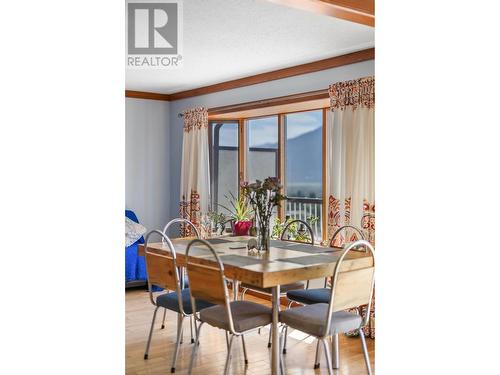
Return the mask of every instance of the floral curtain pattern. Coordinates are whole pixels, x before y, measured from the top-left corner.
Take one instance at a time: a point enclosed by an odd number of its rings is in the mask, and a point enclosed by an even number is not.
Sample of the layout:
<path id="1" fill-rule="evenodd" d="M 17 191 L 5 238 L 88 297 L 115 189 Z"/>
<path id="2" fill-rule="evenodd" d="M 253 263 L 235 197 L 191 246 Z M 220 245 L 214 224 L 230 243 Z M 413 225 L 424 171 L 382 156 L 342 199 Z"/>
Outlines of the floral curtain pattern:
<path id="1" fill-rule="evenodd" d="M 180 201 L 180 206 L 179 211 L 180 217 L 190 220 L 198 228 L 200 228 L 201 216 L 209 211 L 210 193 L 210 180 L 209 157 L 208 130 L 208 113 L 206 108 L 200 107 L 186 110 L 183 114 L 184 116 L 181 176 Z M 181 225 L 181 229 L 180 236 L 185 237 L 193 235 L 191 226 Z"/>
<path id="2" fill-rule="evenodd" d="M 327 179 L 328 202 L 327 233 L 330 240 L 334 231 L 343 225 L 350 224 L 362 229 L 367 239 L 373 244 L 375 243 L 375 208 L 374 185 L 374 108 L 375 104 L 374 91 L 374 77 L 368 77 L 356 80 L 341 82 L 331 85 L 329 89 L 331 110 L 327 115 L 327 167 L 329 171 Z M 342 247 L 344 243 L 358 239 L 356 232 L 348 231 L 339 234 L 330 245 L 337 247 Z"/>
<path id="3" fill-rule="evenodd" d="M 366 239 L 375 245 L 375 207 L 374 174 L 375 170 L 374 157 L 374 142 L 375 80 L 373 76 L 359 79 L 332 84 L 329 88 L 331 111 L 327 115 L 327 188 L 328 196 L 327 235 L 330 240 L 334 231 L 340 227 L 348 224 L 361 228 L 365 235 Z M 367 306 L 361 306 L 355 309 L 349 310 L 364 315 L 370 313 L 369 325 L 364 329 L 367 337 L 375 338 L 375 302 L 373 298 L 370 312 L 366 311 Z M 337 236 L 328 245 L 342 248 L 345 242 L 351 242 L 359 239 L 356 232 L 347 230 Z"/>

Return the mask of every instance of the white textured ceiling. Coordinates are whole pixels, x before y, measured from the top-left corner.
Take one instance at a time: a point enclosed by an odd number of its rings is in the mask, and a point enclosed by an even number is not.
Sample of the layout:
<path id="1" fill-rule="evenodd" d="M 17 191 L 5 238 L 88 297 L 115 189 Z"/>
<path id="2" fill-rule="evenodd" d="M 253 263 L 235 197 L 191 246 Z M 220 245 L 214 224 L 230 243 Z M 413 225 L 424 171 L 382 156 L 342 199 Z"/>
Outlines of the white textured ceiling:
<path id="1" fill-rule="evenodd" d="M 191 89 L 322 59 L 372 47 L 374 46 L 374 28 L 326 16 L 300 10 L 262 0 L 183 0 L 183 67 L 173 70 L 150 69 L 146 70 L 126 70 L 126 89 L 162 93 L 172 93 Z"/>

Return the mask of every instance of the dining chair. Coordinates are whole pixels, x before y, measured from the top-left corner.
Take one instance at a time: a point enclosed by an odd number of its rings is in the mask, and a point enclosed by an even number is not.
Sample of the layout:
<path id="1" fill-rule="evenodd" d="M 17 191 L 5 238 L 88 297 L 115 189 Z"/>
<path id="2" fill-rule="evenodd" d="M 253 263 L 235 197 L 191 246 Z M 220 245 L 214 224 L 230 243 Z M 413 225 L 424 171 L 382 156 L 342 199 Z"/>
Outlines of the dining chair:
<path id="1" fill-rule="evenodd" d="M 226 331 L 227 352 L 224 374 L 228 374 L 230 365 L 231 351 L 235 337 L 241 337 L 242 341 L 245 362 L 246 366 L 248 362 L 244 336 L 247 332 L 272 323 L 272 312 L 271 308 L 249 301 L 231 300 L 228 293 L 227 282 L 224 272 L 224 267 L 217 253 L 207 241 L 199 239 L 195 239 L 189 243 L 186 252 L 187 271 L 190 281 L 190 289 L 192 308 L 195 319 L 196 342 L 193 348 L 188 374 L 191 374 L 195 360 L 202 327 L 205 323 L 209 325 Z M 195 249 L 206 248 L 208 254 L 213 255 L 216 265 L 202 264 L 193 257 L 189 257 L 189 251 L 196 245 L 203 245 Z M 208 301 L 216 305 L 211 307 L 200 310 L 199 300 Z M 229 340 L 228 334 L 231 336 Z"/>
<path id="2" fill-rule="evenodd" d="M 283 325 L 280 337 L 280 345 L 283 345 L 287 326 L 291 327 L 317 338 L 323 345 L 329 375 L 333 375 L 333 369 L 339 369 L 339 350 L 334 351 L 333 362 L 327 339 L 332 338 L 332 349 L 338 342 L 338 334 L 344 333 L 355 330 L 359 332 L 364 358 L 368 374 L 372 374 L 363 328 L 368 324 L 370 315 L 368 312 L 364 317 L 354 313 L 350 313 L 345 310 L 367 304 L 369 312 L 373 293 L 375 262 L 373 246 L 367 240 L 359 240 L 347 246 L 336 263 L 332 277 L 332 286 L 328 303 L 319 303 L 281 311 L 279 317 L 280 321 Z M 372 259 L 372 264 L 364 268 L 352 270 L 342 270 L 342 264 L 347 254 L 356 247 L 364 246 L 370 254 Z M 283 355 L 280 353 L 280 364 L 284 369 Z"/>
<path id="3" fill-rule="evenodd" d="M 311 289 L 307 288 L 303 290 L 297 290 L 289 291 L 286 295 L 289 300 L 295 302 L 306 305 L 317 303 L 326 303 L 329 301 L 330 293 L 330 288 L 327 288 L 327 278 L 324 279 L 324 288 L 317 288 Z M 341 233 L 344 230 L 352 229 L 358 233 L 362 240 L 366 240 L 365 236 L 362 230 L 356 226 L 350 225 L 345 225 L 338 228 L 333 234 L 329 243 L 329 245 L 333 243 L 337 235 Z"/>
<path id="4" fill-rule="evenodd" d="M 300 290 L 293 290 L 286 293 L 288 300 L 304 305 L 310 305 L 318 303 L 329 303 L 331 292 L 331 288 L 327 287 L 328 278 L 325 278 L 323 288 L 319 288 Z M 329 243 L 330 245 L 334 243 L 335 238 L 344 230 L 352 229 L 360 235 L 361 239 L 366 240 L 363 231 L 358 227 L 351 225 L 345 225 L 338 228 L 333 234 Z M 320 343 L 318 340 L 316 348 L 315 362 L 313 367 L 316 369 L 320 367 L 319 356 L 319 349 Z M 336 341 L 334 347 L 335 353 L 338 353 L 338 341 Z"/>
<path id="5" fill-rule="evenodd" d="M 173 311 L 178 314 L 177 325 L 177 333 L 176 344 L 171 369 L 171 373 L 175 372 L 179 347 L 182 342 L 183 330 L 183 322 L 186 317 L 190 318 L 193 314 L 190 298 L 189 289 L 182 289 L 179 274 L 179 269 L 177 265 L 175 249 L 170 239 L 162 232 L 158 230 L 153 230 L 147 234 L 145 241 L 145 254 L 147 279 L 150 301 L 155 307 L 145 351 L 144 358 L 147 361 L 156 317 L 159 307 L 164 308 L 164 311 L 169 310 Z M 148 249 L 149 239 L 154 234 L 161 236 L 168 249 L 168 255 L 161 254 L 153 252 Z M 157 286 L 166 290 L 173 290 L 173 292 L 169 292 L 158 295 L 155 299 L 153 292 L 153 286 Z M 213 306 L 210 302 L 199 300 L 199 309 L 207 307 Z"/>
<path id="6" fill-rule="evenodd" d="M 310 225 L 306 222 L 300 219 L 296 219 L 288 222 L 285 226 L 280 236 L 280 240 L 284 241 L 314 244 L 314 233 Z M 288 292 L 294 290 L 304 290 L 304 286 L 307 289 L 309 285 L 309 280 L 307 280 L 305 285 L 303 282 L 297 282 L 288 284 L 280 285 L 280 298 L 286 297 Z M 298 241 L 290 238 L 287 234 L 289 228 L 295 224 L 299 224 L 299 230 L 303 230 L 303 234 L 307 233 L 310 235 L 306 237 L 306 241 Z M 242 283 L 241 301 L 243 300 L 245 295 L 248 290 L 252 290 L 267 295 L 272 295 L 272 288 L 264 288 L 258 287 L 248 284 Z M 268 349 L 271 345 L 272 332 L 270 328 L 268 342 Z M 283 351 L 286 355 L 286 342 Z"/>
<path id="7" fill-rule="evenodd" d="M 196 236 L 196 238 L 200 238 L 199 230 L 192 222 L 187 219 L 181 218 L 176 218 L 169 221 L 164 227 L 162 233 L 168 238 L 168 231 L 171 226 L 177 223 L 181 225 L 183 224 L 187 226 L 190 226 L 192 230 Z M 189 288 L 189 283 L 185 273 L 185 269 L 183 267 L 179 267 L 179 273 L 180 277 L 181 289 Z M 193 330 L 192 326 L 193 322 L 192 317 L 190 317 L 190 325 L 191 343 L 194 343 Z M 165 329 L 166 308 L 164 311 L 161 329 Z M 162 239 L 162 243 L 164 244 L 167 242 L 163 236 Z M 181 339 L 181 345 L 182 343 L 182 337 Z"/>

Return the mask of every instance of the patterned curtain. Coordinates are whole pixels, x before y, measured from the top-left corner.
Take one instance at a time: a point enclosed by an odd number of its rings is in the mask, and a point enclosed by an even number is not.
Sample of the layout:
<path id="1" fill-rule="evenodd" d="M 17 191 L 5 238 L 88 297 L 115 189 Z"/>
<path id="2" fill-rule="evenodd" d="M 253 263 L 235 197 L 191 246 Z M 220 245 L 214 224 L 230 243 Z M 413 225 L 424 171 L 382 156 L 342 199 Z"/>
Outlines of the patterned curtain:
<path id="1" fill-rule="evenodd" d="M 348 224 L 361 228 L 369 241 L 375 246 L 375 236 L 374 143 L 375 80 L 373 76 L 334 84 L 329 87 L 331 110 L 327 117 L 327 167 L 329 172 L 327 178 L 328 203 L 327 232 L 330 239 L 335 230 L 341 226 Z M 329 246 L 342 247 L 345 242 L 350 242 L 359 239 L 357 233 L 353 231 L 346 231 L 338 235 Z M 375 338 L 375 331 L 374 300 L 370 313 L 370 323 L 364 333 L 369 337 Z M 358 313 L 366 314 L 366 307 L 355 309 Z"/>
<path id="2" fill-rule="evenodd" d="M 182 156 L 180 199 L 180 217 L 188 219 L 200 229 L 201 216 L 209 211 L 210 194 L 210 180 L 209 157 L 208 130 L 208 114 L 206 108 L 201 107 L 199 108 L 194 108 L 184 111 L 184 126 Z M 181 225 L 181 236 L 185 237 L 193 235 L 191 226 Z"/>
<path id="3" fill-rule="evenodd" d="M 327 167 L 330 172 L 327 177 L 328 205 L 328 239 L 332 236 L 333 232 L 342 225 L 350 224 L 362 228 L 367 239 L 373 244 L 375 243 L 374 155 L 374 77 L 337 83 L 330 86 L 329 91 L 331 103 L 331 112 L 327 114 Z M 350 242 L 358 239 L 355 231 L 348 231 L 346 239 L 345 232 L 338 235 L 331 245 L 341 247 L 346 241 Z"/>

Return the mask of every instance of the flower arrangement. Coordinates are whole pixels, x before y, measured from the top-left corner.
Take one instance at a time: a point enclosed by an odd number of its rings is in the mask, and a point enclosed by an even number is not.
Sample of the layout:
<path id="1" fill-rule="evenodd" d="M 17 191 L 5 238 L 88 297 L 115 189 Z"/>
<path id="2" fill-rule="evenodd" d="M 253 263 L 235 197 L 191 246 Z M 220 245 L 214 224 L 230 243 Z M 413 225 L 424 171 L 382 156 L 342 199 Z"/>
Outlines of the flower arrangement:
<path id="1" fill-rule="evenodd" d="M 278 178 L 274 177 L 267 177 L 263 182 L 259 180 L 253 183 L 243 182 L 241 185 L 242 190 L 247 197 L 254 210 L 258 229 L 258 246 L 259 250 L 269 250 L 270 236 L 269 232 L 270 226 L 270 220 L 273 214 L 274 208 L 280 205 L 280 202 L 287 198 L 280 193 L 282 186 Z"/>

